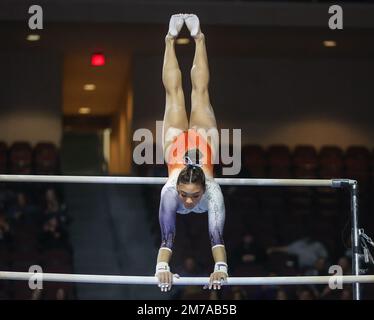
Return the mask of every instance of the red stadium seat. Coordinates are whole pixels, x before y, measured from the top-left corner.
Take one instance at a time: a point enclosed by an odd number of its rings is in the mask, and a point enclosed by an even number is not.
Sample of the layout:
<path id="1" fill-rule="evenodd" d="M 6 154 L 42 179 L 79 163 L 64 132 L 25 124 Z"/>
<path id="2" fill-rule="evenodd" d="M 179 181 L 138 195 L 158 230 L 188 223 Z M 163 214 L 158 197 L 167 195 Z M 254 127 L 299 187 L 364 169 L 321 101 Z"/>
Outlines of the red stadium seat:
<path id="1" fill-rule="evenodd" d="M 8 152 L 6 143 L 2 142 L 0 142 L 0 174 L 5 174 L 7 173 L 8 163 Z"/>
<path id="2" fill-rule="evenodd" d="M 300 145 L 295 148 L 293 155 L 292 162 L 296 178 L 314 178 L 316 174 L 316 170 L 318 162 L 316 149 L 310 145 Z"/>
<path id="3" fill-rule="evenodd" d="M 58 170 L 58 151 L 56 146 L 52 143 L 44 142 L 39 142 L 35 147 L 33 151 L 33 155 L 35 171 L 36 174 L 56 174 Z"/>
<path id="4" fill-rule="evenodd" d="M 12 174 L 31 174 L 32 170 L 32 150 L 31 145 L 27 142 L 15 142 L 11 147 L 9 153 L 9 160 L 10 170 Z"/>
<path id="5" fill-rule="evenodd" d="M 242 165 L 249 173 L 250 177 L 266 177 L 266 171 L 267 163 L 266 154 L 264 150 L 261 146 L 257 145 L 245 145 L 242 149 Z"/>
<path id="6" fill-rule="evenodd" d="M 284 145 L 272 145 L 268 147 L 268 163 L 270 167 L 289 167 L 291 164 L 291 155 L 288 146 Z"/>
<path id="7" fill-rule="evenodd" d="M 351 146 L 347 148 L 345 156 L 345 163 L 347 170 L 348 171 L 367 172 L 369 171 L 370 163 L 370 154 L 369 150 L 365 147 L 361 146 Z"/>
<path id="8" fill-rule="evenodd" d="M 320 149 L 319 155 L 319 174 L 320 178 L 327 178 L 325 179 L 342 177 L 344 165 L 343 151 L 340 147 L 336 146 L 325 146 Z"/>
<path id="9" fill-rule="evenodd" d="M 267 154 L 268 153 L 269 177 L 274 178 L 290 178 L 291 176 L 290 167 L 291 169 L 291 155 L 288 146 L 282 145 L 273 145 L 268 148 Z"/>
<path id="10" fill-rule="evenodd" d="M 357 179 L 359 182 L 361 190 L 368 187 L 370 179 L 370 152 L 366 147 L 362 146 L 351 146 L 346 149 L 345 159 L 346 175 L 348 178 Z"/>

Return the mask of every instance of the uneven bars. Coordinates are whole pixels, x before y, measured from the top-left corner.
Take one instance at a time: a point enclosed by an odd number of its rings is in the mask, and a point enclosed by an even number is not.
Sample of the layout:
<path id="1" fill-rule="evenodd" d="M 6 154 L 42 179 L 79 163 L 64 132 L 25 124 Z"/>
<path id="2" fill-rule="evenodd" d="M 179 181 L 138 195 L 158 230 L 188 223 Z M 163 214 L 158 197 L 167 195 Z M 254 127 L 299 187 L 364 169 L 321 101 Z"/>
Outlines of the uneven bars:
<path id="1" fill-rule="evenodd" d="M 110 176 L 74 176 L 52 175 L 0 175 L 0 182 L 34 182 L 51 183 L 55 182 L 66 183 L 96 183 L 119 184 L 163 184 L 167 181 L 167 177 L 132 177 Z M 349 186 L 352 191 L 357 189 L 357 181 L 349 179 L 263 179 L 241 178 L 216 178 L 215 181 L 220 185 L 243 186 L 282 186 L 295 187 L 299 186 L 310 187 L 323 187 L 340 188 Z M 358 228 L 358 219 L 357 198 L 351 191 L 351 211 L 353 222 L 353 226 L 352 231 L 353 235 L 352 240 L 352 247 L 355 248 L 357 240 Z M 356 252 L 352 260 L 353 270 L 356 275 L 351 277 L 365 277 L 363 276 L 358 276 L 360 268 L 359 254 Z M 352 281 L 353 285 L 353 295 L 355 300 L 360 300 L 360 288 L 359 281 Z"/>

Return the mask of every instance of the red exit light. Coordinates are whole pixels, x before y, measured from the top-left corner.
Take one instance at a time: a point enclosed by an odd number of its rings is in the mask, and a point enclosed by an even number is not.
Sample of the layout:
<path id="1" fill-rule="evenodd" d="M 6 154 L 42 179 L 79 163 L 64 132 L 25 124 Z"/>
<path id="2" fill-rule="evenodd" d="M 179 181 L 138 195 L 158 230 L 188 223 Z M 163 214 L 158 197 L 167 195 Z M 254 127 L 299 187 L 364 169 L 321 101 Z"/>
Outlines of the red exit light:
<path id="1" fill-rule="evenodd" d="M 104 54 L 100 53 L 93 53 L 91 57 L 91 65 L 94 66 L 101 66 L 105 65 L 105 58 Z"/>

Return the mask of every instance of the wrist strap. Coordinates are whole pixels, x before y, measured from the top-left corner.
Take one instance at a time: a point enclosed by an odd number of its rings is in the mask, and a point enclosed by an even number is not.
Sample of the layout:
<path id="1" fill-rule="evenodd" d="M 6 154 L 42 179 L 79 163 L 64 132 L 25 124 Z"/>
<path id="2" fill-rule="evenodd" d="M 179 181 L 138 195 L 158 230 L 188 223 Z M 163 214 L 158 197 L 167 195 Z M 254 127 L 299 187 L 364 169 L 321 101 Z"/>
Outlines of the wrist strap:
<path id="1" fill-rule="evenodd" d="M 170 268 L 167 262 L 159 262 L 158 264 L 157 262 L 155 274 L 157 275 L 158 273 L 163 272 L 170 272 Z"/>
<path id="2" fill-rule="evenodd" d="M 227 263 L 223 262 L 217 262 L 215 263 L 214 272 L 222 272 L 226 274 L 227 276 L 228 274 L 228 267 Z"/>

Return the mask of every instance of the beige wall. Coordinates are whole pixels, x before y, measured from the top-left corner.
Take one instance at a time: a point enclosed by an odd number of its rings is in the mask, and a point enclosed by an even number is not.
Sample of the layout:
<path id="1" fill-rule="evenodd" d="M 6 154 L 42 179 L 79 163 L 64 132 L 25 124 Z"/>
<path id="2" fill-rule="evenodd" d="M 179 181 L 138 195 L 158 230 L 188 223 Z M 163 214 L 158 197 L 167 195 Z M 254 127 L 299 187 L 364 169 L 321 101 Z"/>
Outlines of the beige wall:
<path id="1" fill-rule="evenodd" d="M 62 130 L 61 115 L 58 111 L 55 114 L 49 113 L 18 111 L 11 111 L 0 116 L 0 140 L 6 142 L 9 146 L 16 141 L 26 141 L 34 145 L 39 142 L 44 141 L 52 142 L 58 146 L 60 146 Z"/>
<path id="2" fill-rule="evenodd" d="M 133 107 L 133 93 L 131 81 L 130 60 L 126 64 L 127 68 L 125 85 L 123 98 L 122 98 L 117 112 L 113 117 L 113 123 L 111 135 L 109 173 L 112 174 L 131 174 L 132 159 L 131 144 L 132 139 L 131 134 L 132 113 Z"/>
<path id="3" fill-rule="evenodd" d="M 345 148 L 350 145 L 357 144 L 364 145 L 370 148 L 374 148 L 374 96 L 372 74 L 374 74 L 374 59 L 293 58 L 286 58 L 210 57 L 211 80 L 210 85 L 210 95 L 219 128 L 242 129 L 242 143 L 249 143 L 267 146 L 271 144 L 280 143 L 293 147 L 298 144 L 311 144 L 318 148 L 327 144 L 333 144 Z M 162 65 L 162 56 L 137 57 L 135 65 L 134 106 L 134 130 L 143 127 L 154 130 L 156 120 L 162 120 L 164 109 L 164 92 L 160 78 Z M 190 107 L 190 86 L 189 71 L 191 60 L 180 58 L 180 64 L 182 69 L 184 89 L 188 114 Z"/>
<path id="4" fill-rule="evenodd" d="M 40 141 L 50 141 L 59 146 L 62 133 L 61 82 L 61 57 L 58 53 L 46 50 L 42 52 L 30 50 L 25 51 L 5 51 L 0 53 L 0 67 L 1 71 L 0 78 L 1 91 L 0 98 L 0 141 L 4 141 L 9 145 L 16 141 L 22 140 L 34 144 Z"/>

